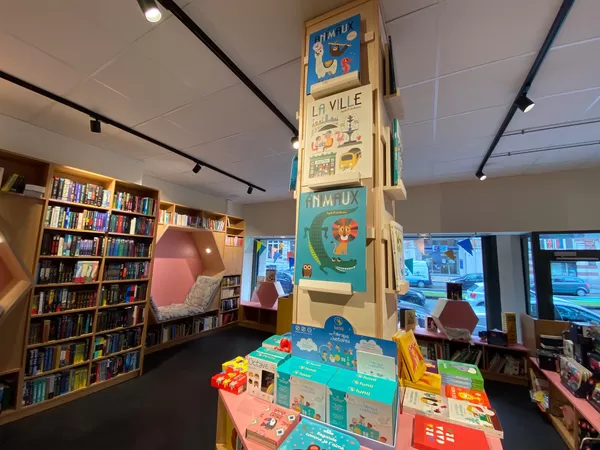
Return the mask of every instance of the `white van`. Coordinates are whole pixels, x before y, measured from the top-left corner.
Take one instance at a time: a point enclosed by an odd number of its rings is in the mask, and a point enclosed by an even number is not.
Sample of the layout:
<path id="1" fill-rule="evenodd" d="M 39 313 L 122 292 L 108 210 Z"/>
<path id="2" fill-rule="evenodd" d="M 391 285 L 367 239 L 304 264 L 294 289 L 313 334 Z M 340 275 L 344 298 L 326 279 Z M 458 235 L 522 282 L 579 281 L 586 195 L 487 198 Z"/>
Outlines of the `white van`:
<path id="1" fill-rule="evenodd" d="M 420 288 L 426 287 L 430 287 L 432 285 L 430 269 L 426 261 L 413 261 L 413 270 L 412 274 L 406 266 L 405 271 L 405 279 L 409 282 L 410 286 L 416 286 Z"/>

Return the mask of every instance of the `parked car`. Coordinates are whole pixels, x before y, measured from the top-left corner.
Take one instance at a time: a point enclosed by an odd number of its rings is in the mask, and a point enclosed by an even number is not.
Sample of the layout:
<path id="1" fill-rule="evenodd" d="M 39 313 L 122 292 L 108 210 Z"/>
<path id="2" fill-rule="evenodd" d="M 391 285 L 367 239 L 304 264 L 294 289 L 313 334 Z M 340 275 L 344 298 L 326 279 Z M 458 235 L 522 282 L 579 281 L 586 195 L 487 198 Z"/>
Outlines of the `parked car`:
<path id="1" fill-rule="evenodd" d="M 552 279 L 552 288 L 554 294 L 571 295 L 584 296 L 590 293 L 590 289 L 588 284 L 582 278 L 570 276 L 553 276 Z"/>
<path id="2" fill-rule="evenodd" d="M 563 299 L 559 297 L 553 296 L 554 311 L 555 315 L 555 320 L 591 322 L 596 324 L 600 324 L 600 313 L 572 303 L 568 300 Z M 535 290 L 530 290 L 530 313 L 535 316 L 538 316 L 537 307 L 537 298 Z"/>
<path id="3" fill-rule="evenodd" d="M 449 281 L 456 283 L 461 283 L 463 286 L 463 292 L 466 291 L 471 290 L 473 286 L 477 283 L 484 283 L 484 278 L 483 273 L 470 273 L 472 274 L 467 274 Z"/>
<path id="4" fill-rule="evenodd" d="M 276 280 L 276 281 L 280 282 L 281 286 L 286 294 L 292 293 L 293 289 L 293 274 L 288 273 L 283 271 L 277 271 Z"/>
<path id="5" fill-rule="evenodd" d="M 413 270 L 412 272 L 405 268 L 405 279 L 409 282 L 410 286 L 415 286 L 420 288 L 432 286 L 431 274 L 428 266 L 426 261 L 413 261 Z"/>
<path id="6" fill-rule="evenodd" d="M 470 290 L 467 291 L 465 298 L 468 301 L 473 305 L 475 305 L 479 302 L 485 302 L 485 287 L 484 283 L 475 283 Z"/>
<path id="7" fill-rule="evenodd" d="M 417 290 L 413 289 L 409 289 L 406 294 L 402 295 L 398 295 L 398 300 L 413 303 L 421 306 L 425 306 L 426 296 L 421 292 Z"/>

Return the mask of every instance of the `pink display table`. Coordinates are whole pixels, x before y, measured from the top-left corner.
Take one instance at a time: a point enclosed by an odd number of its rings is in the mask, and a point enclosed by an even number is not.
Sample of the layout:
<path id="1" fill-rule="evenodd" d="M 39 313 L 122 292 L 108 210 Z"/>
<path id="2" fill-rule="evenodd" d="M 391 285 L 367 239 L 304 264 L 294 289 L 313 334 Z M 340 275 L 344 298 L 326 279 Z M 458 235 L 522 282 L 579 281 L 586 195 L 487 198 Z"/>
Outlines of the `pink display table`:
<path id="1" fill-rule="evenodd" d="M 219 409 L 223 406 L 242 440 L 244 445 L 247 450 L 265 450 L 266 447 L 252 442 L 245 439 L 245 430 L 247 425 L 270 404 L 247 394 L 236 395 L 225 391 L 219 390 Z M 412 440 L 412 431 L 414 416 L 410 414 L 400 414 L 398 424 L 396 450 L 407 450 L 414 449 L 411 444 Z M 488 438 L 490 450 L 502 450 L 501 440 L 496 438 Z M 222 420 L 222 415 L 223 411 L 220 410 L 218 414 L 218 420 Z M 366 447 L 361 447 L 362 450 L 370 450 Z M 221 448 L 219 443 L 217 443 L 217 448 Z"/>

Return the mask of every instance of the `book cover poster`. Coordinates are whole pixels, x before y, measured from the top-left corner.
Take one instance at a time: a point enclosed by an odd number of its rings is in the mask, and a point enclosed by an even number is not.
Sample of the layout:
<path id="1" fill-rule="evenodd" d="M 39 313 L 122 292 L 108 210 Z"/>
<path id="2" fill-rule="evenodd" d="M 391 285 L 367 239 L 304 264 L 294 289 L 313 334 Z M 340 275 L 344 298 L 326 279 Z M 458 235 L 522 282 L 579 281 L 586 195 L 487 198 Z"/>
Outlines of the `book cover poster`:
<path id="1" fill-rule="evenodd" d="M 301 193 L 298 217 L 298 227 L 296 237 L 296 284 L 303 279 L 351 283 L 354 292 L 366 292 L 366 187 L 360 187 L 316 192 Z"/>
<path id="2" fill-rule="evenodd" d="M 392 251 L 393 261 L 393 266 L 395 279 L 395 283 L 397 290 L 400 286 L 400 285 L 404 279 L 404 257 L 403 234 L 403 229 L 401 225 L 394 221 L 390 221 L 390 231 Z"/>
<path id="3" fill-rule="evenodd" d="M 360 44 L 361 40 L 360 27 L 360 13 L 349 18 L 311 34 L 309 38 L 307 87 L 306 94 L 310 96 L 312 86 L 318 83 L 351 73 L 360 73 Z"/>
<path id="4" fill-rule="evenodd" d="M 303 174 L 302 183 L 307 186 L 319 182 L 335 181 L 349 173 L 360 174 L 360 178 L 371 178 L 373 154 L 372 149 L 372 127 L 373 119 L 372 92 L 371 85 L 366 85 L 314 101 L 306 106 L 305 129 L 305 137 L 303 155 Z"/>

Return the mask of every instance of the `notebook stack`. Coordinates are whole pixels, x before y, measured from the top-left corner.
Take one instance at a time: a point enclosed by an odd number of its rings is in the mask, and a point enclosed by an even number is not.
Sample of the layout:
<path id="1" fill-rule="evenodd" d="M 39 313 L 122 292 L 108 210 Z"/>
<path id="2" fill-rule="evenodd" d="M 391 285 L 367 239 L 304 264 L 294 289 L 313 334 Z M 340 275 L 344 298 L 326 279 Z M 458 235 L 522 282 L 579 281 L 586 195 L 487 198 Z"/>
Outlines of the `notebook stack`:
<path id="1" fill-rule="evenodd" d="M 442 384 L 447 385 L 451 385 L 473 390 L 478 391 L 484 391 L 484 380 L 477 366 L 470 364 L 456 362 L 454 361 L 438 360 L 438 370 L 442 380 Z"/>

